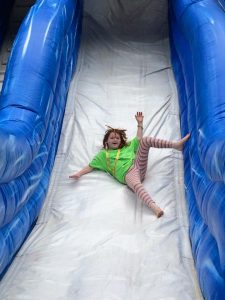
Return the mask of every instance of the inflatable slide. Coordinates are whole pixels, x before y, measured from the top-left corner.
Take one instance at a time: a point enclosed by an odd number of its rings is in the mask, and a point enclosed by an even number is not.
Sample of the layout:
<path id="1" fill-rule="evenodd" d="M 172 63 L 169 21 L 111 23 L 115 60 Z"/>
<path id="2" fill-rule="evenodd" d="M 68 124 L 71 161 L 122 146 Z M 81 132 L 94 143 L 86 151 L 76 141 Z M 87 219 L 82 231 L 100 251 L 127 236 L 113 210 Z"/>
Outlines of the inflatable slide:
<path id="1" fill-rule="evenodd" d="M 224 114 L 225 98 L 223 81 L 225 77 L 225 6 L 223 0 L 141 0 L 137 1 L 121 0 L 40 0 L 32 1 L 0 1 L 0 13 L 1 73 L 2 85 L 0 104 L 0 300 L 34 299 L 129 300 L 179 299 L 196 300 L 208 299 L 218 300 L 225 299 L 225 287 L 224 256 L 225 252 L 224 171 Z M 130 140 L 136 135 L 137 125 L 134 116 L 138 110 L 144 113 L 144 134 L 164 139 L 177 140 L 190 131 L 191 135 L 182 152 L 172 149 L 150 149 L 148 167 L 144 185 L 153 198 L 166 213 L 159 220 L 126 186 L 116 181 L 108 174 L 97 170 L 77 180 L 69 180 L 69 175 L 85 167 L 101 148 L 106 125 L 127 129 L 127 134 Z M 14 16 L 23 15 L 17 10 L 25 12 L 18 30 L 12 25 Z"/>

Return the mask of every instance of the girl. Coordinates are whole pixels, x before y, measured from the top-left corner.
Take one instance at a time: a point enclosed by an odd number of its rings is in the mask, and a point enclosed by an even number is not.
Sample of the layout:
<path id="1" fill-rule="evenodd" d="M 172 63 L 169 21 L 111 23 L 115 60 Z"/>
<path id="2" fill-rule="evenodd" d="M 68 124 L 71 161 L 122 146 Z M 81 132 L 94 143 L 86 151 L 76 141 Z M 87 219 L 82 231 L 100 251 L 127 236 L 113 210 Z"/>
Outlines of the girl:
<path id="1" fill-rule="evenodd" d="M 183 144 L 189 139 L 190 134 L 187 135 L 182 139 L 176 142 L 169 141 L 158 139 L 151 137 L 143 137 L 143 116 L 142 112 L 138 112 L 135 116 L 137 123 L 137 134 L 135 138 L 129 142 L 127 142 L 126 134 L 124 129 L 117 129 L 109 127 L 103 139 L 103 148 L 93 159 L 88 166 L 76 173 L 68 177 L 78 180 L 81 176 L 90 172 L 94 169 L 98 169 L 109 173 L 120 182 L 129 186 L 146 205 L 151 208 L 158 218 L 162 216 L 164 212 L 161 208 L 157 206 L 143 186 L 142 182 L 144 179 L 146 173 L 148 160 L 148 154 L 150 147 L 161 148 L 173 148 L 181 151 L 183 148 Z"/>

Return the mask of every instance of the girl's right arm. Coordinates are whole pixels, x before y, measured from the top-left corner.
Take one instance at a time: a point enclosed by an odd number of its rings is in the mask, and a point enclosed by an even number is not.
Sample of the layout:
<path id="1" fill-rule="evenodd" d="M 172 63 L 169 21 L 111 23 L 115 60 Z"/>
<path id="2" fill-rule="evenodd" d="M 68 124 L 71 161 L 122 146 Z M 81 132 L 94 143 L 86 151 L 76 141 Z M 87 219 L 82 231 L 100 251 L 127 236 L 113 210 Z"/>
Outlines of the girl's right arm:
<path id="1" fill-rule="evenodd" d="M 88 165 L 89 166 L 87 166 L 78 172 L 74 174 L 69 176 L 69 178 L 75 179 L 78 180 L 81 176 L 91 172 L 93 171 L 93 168 Z"/>

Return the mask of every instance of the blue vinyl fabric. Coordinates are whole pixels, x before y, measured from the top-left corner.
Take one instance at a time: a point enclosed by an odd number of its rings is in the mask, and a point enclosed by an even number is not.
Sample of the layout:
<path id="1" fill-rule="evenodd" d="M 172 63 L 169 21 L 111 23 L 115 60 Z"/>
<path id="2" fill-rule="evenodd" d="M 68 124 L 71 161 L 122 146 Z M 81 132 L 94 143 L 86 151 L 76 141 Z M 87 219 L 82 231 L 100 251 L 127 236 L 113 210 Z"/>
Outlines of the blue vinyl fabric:
<path id="1" fill-rule="evenodd" d="M 40 0 L 35 3 L 24 20 L 16 37 L 7 67 L 0 100 L 0 274 L 2 274 L 30 231 L 41 209 L 47 190 L 59 139 L 69 85 L 76 66 L 81 31 L 82 9 L 82 2 L 78 0 Z"/>
<path id="2" fill-rule="evenodd" d="M 225 71 L 225 13 L 219 1 L 209 0 L 171 0 L 169 12 L 171 53 L 174 72 L 178 90 L 181 118 L 182 136 L 191 131 L 191 138 L 185 150 L 184 156 L 185 166 L 185 185 L 190 224 L 190 235 L 192 247 L 200 284 L 205 299 L 218 300 L 225 299 L 225 188 L 225 130 L 225 93 L 224 89 Z"/>

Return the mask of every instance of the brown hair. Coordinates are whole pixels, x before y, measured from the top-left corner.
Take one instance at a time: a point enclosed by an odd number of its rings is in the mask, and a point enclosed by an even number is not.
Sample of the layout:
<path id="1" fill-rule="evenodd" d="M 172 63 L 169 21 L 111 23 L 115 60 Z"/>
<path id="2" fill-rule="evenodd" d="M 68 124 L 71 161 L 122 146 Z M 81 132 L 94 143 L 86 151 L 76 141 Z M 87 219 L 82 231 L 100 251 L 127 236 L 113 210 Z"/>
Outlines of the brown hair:
<path id="1" fill-rule="evenodd" d="M 105 133 L 103 140 L 103 148 L 106 149 L 107 149 L 107 143 L 109 136 L 112 132 L 119 134 L 119 135 L 121 139 L 121 143 L 119 147 L 120 148 L 125 147 L 123 146 L 127 146 L 127 139 L 125 131 L 126 131 L 125 129 L 121 129 L 113 128 L 109 126 L 106 126 L 109 128 Z"/>

